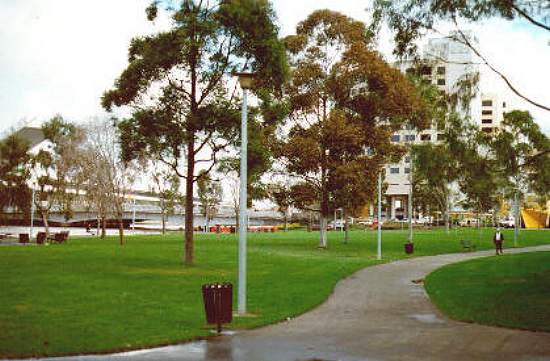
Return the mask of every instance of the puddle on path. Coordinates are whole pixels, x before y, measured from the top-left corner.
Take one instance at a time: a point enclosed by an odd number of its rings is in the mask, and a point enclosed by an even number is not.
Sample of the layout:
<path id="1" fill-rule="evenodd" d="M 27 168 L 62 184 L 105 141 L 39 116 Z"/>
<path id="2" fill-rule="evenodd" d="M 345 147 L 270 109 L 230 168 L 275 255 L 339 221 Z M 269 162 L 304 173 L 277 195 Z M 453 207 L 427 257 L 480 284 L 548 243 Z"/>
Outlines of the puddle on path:
<path id="1" fill-rule="evenodd" d="M 413 315 L 409 315 L 409 317 L 417 320 L 424 323 L 435 324 L 440 324 L 445 323 L 445 321 L 441 319 L 440 319 L 434 314 L 411 314 Z"/>

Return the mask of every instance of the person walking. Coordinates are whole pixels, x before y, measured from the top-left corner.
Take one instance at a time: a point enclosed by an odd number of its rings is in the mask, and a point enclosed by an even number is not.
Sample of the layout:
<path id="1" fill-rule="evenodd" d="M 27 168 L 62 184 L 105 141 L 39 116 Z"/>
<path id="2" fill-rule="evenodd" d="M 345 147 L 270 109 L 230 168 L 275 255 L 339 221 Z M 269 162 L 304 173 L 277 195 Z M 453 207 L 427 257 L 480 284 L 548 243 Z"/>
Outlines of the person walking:
<path id="1" fill-rule="evenodd" d="M 497 227 L 494 237 L 493 241 L 494 241 L 496 251 L 496 255 L 501 255 L 503 254 L 502 245 L 504 238 L 504 236 L 501 231 L 500 227 Z"/>

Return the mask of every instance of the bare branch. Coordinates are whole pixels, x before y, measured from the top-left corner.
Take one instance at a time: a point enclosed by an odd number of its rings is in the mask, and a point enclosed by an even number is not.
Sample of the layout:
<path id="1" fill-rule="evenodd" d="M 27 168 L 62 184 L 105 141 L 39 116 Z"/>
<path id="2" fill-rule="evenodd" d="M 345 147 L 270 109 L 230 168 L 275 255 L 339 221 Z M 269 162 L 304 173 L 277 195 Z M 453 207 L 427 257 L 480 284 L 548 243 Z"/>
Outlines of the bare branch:
<path id="1" fill-rule="evenodd" d="M 523 17 L 536 26 L 537 26 L 545 30 L 550 31 L 550 26 L 547 25 L 541 22 L 540 22 L 533 18 L 523 10 L 518 7 L 511 2 L 511 7 Z"/>
<path id="2" fill-rule="evenodd" d="M 513 92 L 518 96 L 533 105 L 537 107 L 545 110 L 550 112 L 550 107 L 545 106 L 534 101 L 530 99 L 521 93 L 514 87 L 506 76 L 501 72 L 492 66 L 488 61 L 468 40 L 466 36 L 458 26 L 456 19 L 455 17 L 453 20 L 460 35 L 462 39 L 460 39 L 453 37 L 455 40 L 469 47 L 484 63 L 487 66 L 495 73 L 499 75 Z"/>

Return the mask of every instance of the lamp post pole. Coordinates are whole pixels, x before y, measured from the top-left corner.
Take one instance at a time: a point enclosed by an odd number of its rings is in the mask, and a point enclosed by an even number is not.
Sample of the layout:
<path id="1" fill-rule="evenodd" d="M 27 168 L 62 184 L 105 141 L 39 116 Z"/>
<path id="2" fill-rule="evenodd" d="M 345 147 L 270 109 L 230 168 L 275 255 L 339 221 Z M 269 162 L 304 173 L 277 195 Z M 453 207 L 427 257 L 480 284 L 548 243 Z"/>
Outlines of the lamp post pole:
<path id="1" fill-rule="evenodd" d="M 377 237 L 377 259 L 380 260 L 382 259 L 381 238 L 381 208 L 382 200 L 381 202 L 382 194 L 382 174 L 380 171 L 378 179 L 378 210 Z"/>
<path id="2" fill-rule="evenodd" d="M 246 314 L 246 282 L 247 278 L 246 274 L 247 266 L 247 225 L 248 221 L 247 212 L 247 94 L 252 85 L 253 79 L 253 75 L 249 73 L 238 73 L 239 80 L 243 93 L 241 120 L 241 138 L 240 161 L 240 182 L 239 205 L 239 262 L 238 285 L 238 315 L 242 315 Z"/>
<path id="3" fill-rule="evenodd" d="M 132 208 L 132 233 L 135 234 L 135 227 L 136 209 L 136 201 L 135 197 L 133 197 Z"/>
<path id="4" fill-rule="evenodd" d="M 35 188 L 33 184 L 32 188 L 31 211 L 31 221 L 30 226 L 29 237 L 31 240 L 33 236 L 34 226 L 34 221 L 35 203 Z"/>

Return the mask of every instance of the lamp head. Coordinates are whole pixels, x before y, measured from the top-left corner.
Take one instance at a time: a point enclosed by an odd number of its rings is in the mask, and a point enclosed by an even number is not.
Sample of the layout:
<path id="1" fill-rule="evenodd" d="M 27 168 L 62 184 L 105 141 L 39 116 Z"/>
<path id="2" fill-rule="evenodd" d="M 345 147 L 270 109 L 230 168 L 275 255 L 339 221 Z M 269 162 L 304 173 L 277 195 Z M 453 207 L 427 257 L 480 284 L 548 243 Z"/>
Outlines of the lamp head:
<path id="1" fill-rule="evenodd" d="M 247 72 L 241 72 L 239 73 L 235 73 L 236 76 L 238 76 L 240 85 L 242 89 L 249 89 L 253 87 L 254 83 L 255 74 Z"/>

